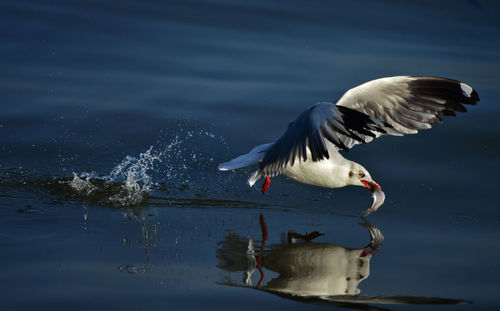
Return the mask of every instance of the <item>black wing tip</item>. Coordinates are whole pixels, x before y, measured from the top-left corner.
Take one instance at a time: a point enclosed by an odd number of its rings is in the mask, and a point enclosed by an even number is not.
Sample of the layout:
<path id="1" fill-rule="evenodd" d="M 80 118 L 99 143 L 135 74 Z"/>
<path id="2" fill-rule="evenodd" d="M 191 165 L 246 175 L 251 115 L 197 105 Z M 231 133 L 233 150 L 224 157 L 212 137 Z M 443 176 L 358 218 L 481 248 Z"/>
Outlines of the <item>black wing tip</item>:
<path id="1" fill-rule="evenodd" d="M 473 89 L 470 95 L 471 103 L 469 104 L 474 105 L 476 105 L 480 100 L 480 98 L 476 90 L 474 89 Z"/>
<path id="2" fill-rule="evenodd" d="M 444 109 L 437 114 L 445 116 L 456 116 L 455 112 L 465 112 L 468 110 L 462 105 L 476 105 L 480 100 L 478 92 L 466 83 L 453 79 L 441 77 L 428 77 L 411 77 L 415 80 L 409 82 L 410 91 L 417 97 L 428 97 L 444 101 L 443 107 Z"/>

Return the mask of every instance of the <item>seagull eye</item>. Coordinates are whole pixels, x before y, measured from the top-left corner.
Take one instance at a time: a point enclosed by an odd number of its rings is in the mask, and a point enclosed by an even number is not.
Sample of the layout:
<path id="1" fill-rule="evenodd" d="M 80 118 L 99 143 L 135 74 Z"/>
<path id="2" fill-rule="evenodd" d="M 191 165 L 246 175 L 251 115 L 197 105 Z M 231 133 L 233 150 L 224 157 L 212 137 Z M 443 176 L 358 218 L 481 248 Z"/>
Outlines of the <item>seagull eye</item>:
<path id="1" fill-rule="evenodd" d="M 366 176 L 363 172 L 359 172 L 358 174 L 359 178 L 364 178 Z"/>

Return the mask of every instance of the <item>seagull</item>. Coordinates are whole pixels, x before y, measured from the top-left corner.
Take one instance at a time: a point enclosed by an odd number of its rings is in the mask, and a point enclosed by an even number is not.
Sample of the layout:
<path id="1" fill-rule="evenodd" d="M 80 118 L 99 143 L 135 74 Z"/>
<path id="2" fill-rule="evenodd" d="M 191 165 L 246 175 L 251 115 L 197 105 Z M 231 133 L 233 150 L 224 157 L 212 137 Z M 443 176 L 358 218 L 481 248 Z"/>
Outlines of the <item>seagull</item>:
<path id="1" fill-rule="evenodd" d="M 442 116 L 455 116 L 457 112 L 467 112 L 463 104 L 474 105 L 479 101 L 478 93 L 470 86 L 462 82 L 448 78 L 425 76 L 420 77 L 404 76 L 395 76 L 372 80 L 349 90 L 334 104 L 330 102 L 320 102 L 311 106 L 290 123 L 282 136 L 274 142 L 256 146 L 248 153 L 235 158 L 218 166 L 218 170 L 225 171 L 232 170 L 258 164 L 258 169 L 248 178 L 248 184 L 251 188 L 263 175 L 265 180 L 261 190 L 263 194 L 270 186 L 270 177 L 281 175 L 300 183 L 329 188 L 337 188 L 347 186 L 363 186 L 372 192 L 372 204 L 364 213 L 364 217 L 377 210 L 385 202 L 385 195 L 380 185 L 373 180 L 369 172 L 362 165 L 344 158 L 340 152 L 346 152 L 356 145 L 370 142 L 375 138 L 386 135 L 401 136 L 407 134 L 415 134 L 420 130 L 429 129 L 433 124 L 442 123 Z"/>

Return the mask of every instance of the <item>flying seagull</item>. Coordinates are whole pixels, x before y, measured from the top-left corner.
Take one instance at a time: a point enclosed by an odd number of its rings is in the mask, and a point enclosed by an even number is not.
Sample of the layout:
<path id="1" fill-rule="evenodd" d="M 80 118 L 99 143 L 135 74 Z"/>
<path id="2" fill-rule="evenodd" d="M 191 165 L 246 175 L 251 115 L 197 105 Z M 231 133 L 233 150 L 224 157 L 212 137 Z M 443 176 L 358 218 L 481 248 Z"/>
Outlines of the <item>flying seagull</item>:
<path id="1" fill-rule="evenodd" d="M 373 80 L 348 90 L 335 104 L 328 102 L 320 102 L 310 107 L 289 124 L 284 134 L 274 142 L 257 146 L 248 153 L 219 165 L 218 169 L 222 171 L 237 169 L 258 163 L 258 169 L 247 179 L 251 188 L 262 175 L 266 178 L 261 191 L 266 191 L 270 184 L 270 177 L 282 175 L 301 183 L 330 188 L 336 188 L 350 185 L 363 186 L 373 192 L 373 201 L 371 207 L 364 212 L 365 216 L 376 210 L 384 203 L 385 195 L 380 185 L 372 179 L 371 175 L 362 165 L 344 158 L 339 151 L 347 151 L 357 144 L 370 142 L 375 138 L 385 135 L 401 136 L 405 134 L 416 134 L 418 130 L 429 129 L 431 125 L 442 122 L 441 116 L 455 116 L 455 112 L 466 112 L 463 104 L 474 105 L 479 101 L 478 93 L 470 86 L 462 82 L 446 78 L 425 76 L 421 77 L 395 76 Z"/>

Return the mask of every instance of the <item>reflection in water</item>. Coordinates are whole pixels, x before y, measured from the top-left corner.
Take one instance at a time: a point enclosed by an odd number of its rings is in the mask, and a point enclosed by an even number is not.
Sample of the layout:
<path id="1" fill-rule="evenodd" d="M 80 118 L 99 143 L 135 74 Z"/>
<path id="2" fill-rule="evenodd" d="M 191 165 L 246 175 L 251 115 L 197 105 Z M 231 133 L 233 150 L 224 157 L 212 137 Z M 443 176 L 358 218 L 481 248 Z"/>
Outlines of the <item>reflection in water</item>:
<path id="1" fill-rule="evenodd" d="M 360 294 L 359 283 L 369 276 L 369 267 L 372 256 L 381 246 L 384 237 L 376 227 L 366 224 L 372 234 L 372 240 L 370 244 L 376 247 L 367 252 L 368 246 L 362 249 L 349 249 L 338 245 L 326 243 L 307 243 L 320 234 L 315 232 L 310 234 L 294 236 L 306 242 L 302 243 L 294 243 L 293 233 L 289 233 L 287 243 L 275 246 L 262 260 L 264 267 L 279 274 L 277 278 L 272 279 L 263 288 L 273 291 L 296 295 L 315 295 L 319 296 L 338 295 L 353 295 Z"/>
<path id="2" fill-rule="evenodd" d="M 146 209 L 140 208 L 129 208 L 123 214 L 128 220 L 135 220 L 139 223 L 141 231 L 141 238 L 139 242 L 144 251 L 145 262 L 141 264 L 121 264 L 118 268 L 121 272 L 144 275 L 149 270 L 150 266 L 150 260 L 151 250 L 155 248 L 159 245 L 159 222 L 153 222 L 148 218 Z M 129 242 L 128 237 L 123 237 L 123 245 L 126 246 Z"/>
<path id="3" fill-rule="evenodd" d="M 257 269 L 260 276 L 256 286 L 262 289 L 295 295 L 313 296 L 352 295 L 361 293 L 358 287 L 360 282 L 368 277 L 370 261 L 375 252 L 380 249 L 384 238 L 380 230 L 366 221 L 362 224 L 370 231 L 371 241 L 366 247 L 359 249 L 350 249 L 339 245 L 327 243 L 317 243 L 312 241 L 323 234 L 316 231 L 304 234 L 289 232 L 285 240 L 279 244 L 270 246 L 268 251 L 263 251 L 267 240 L 267 229 L 262 215 L 260 220 L 263 236 L 261 245 L 257 250 L 252 239 L 246 240 L 231 232 L 226 235 L 221 243 L 221 247 L 217 251 L 218 267 L 228 271 L 244 270 L 244 285 L 253 286 L 252 277 Z M 266 275 L 262 267 L 279 274 L 264 285 L 262 283 Z"/>
<path id="4" fill-rule="evenodd" d="M 357 249 L 347 248 L 336 244 L 313 242 L 317 237 L 324 235 L 316 231 L 304 234 L 289 232 L 279 244 L 266 245 L 268 238 L 267 228 L 263 216 L 260 215 L 260 225 L 262 234 L 261 243 L 256 246 L 253 239 L 241 237 L 231 231 L 226 233 L 217 250 L 218 267 L 228 272 L 244 271 L 241 283 L 235 282 L 228 276 L 221 284 L 232 286 L 242 286 L 270 292 L 291 299 L 314 303 L 324 303 L 351 308 L 372 309 L 380 309 L 363 303 L 394 303 L 417 304 L 454 304 L 466 302 L 462 300 L 423 297 L 399 296 L 360 296 L 359 283 L 370 276 L 370 261 L 377 251 L 381 248 L 384 237 L 380 230 L 365 220 L 361 225 L 368 229 L 370 236 L 370 242 L 365 247 Z"/>

